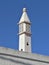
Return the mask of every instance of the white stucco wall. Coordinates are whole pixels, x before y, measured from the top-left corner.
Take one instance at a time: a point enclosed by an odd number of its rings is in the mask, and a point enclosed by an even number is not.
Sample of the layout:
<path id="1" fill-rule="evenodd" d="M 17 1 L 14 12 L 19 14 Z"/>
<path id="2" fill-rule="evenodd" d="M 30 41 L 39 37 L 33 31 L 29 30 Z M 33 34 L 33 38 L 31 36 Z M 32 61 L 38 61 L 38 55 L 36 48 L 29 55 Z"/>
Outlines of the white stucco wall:
<path id="1" fill-rule="evenodd" d="M 49 56 L 45 56 L 37 54 L 31 53 L 29 53 L 18 51 L 11 49 L 0 47 L 0 65 L 49 65 Z"/>

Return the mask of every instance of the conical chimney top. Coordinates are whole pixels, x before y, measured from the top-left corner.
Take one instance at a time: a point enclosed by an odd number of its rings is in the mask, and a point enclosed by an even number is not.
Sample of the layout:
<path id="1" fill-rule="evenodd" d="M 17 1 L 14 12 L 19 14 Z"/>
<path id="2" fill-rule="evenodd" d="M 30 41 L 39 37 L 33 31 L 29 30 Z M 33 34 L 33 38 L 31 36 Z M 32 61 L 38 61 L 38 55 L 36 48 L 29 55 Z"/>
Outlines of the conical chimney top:
<path id="1" fill-rule="evenodd" d="M 29 18 L 27 14 L 27 9 L 25 8 L 23 8 L 23 13 L 20 19 L 19 24 L 22 23 L 29 23 L 30 25 L 30 21 Z"/>

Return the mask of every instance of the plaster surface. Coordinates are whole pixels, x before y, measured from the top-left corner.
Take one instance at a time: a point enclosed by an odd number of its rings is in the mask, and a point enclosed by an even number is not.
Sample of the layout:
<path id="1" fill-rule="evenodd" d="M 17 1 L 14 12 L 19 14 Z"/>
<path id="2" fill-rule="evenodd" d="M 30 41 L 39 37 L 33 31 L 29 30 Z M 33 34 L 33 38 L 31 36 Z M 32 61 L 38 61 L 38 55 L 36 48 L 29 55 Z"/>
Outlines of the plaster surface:
<path id="1" fill-rule="evenodd" d="M 46 56 L 38 54 L 26 52 L 21 51 L 17 51 L 9 48 L 0 47 L 0 65 L 49 65 L 49 56 Z"/>

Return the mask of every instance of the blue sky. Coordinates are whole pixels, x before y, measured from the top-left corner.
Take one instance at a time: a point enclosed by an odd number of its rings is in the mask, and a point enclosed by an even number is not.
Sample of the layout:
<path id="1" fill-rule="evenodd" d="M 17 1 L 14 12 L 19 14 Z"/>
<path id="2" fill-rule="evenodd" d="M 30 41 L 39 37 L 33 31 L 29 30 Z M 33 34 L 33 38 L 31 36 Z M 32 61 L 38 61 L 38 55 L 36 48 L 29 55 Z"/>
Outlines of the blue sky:
<path id="1" fill-rule="evenodd" d="M 49 0 L 0 0 L 0 46 L 14 49 L 18 50 L 18 43 L 19 45 L 18 40 L 18 34 L 17 36 L 18 31 L 18 27 L 17 23 L 18 23 L 20 18 L 22 14 L 22 10 L 25 6 L 27 8 L 27 12 L 29 17 L 32 24 L 31 27 L 32 25 L 32 53 L 36 53 L 45 55 L 49 55 Z"/>

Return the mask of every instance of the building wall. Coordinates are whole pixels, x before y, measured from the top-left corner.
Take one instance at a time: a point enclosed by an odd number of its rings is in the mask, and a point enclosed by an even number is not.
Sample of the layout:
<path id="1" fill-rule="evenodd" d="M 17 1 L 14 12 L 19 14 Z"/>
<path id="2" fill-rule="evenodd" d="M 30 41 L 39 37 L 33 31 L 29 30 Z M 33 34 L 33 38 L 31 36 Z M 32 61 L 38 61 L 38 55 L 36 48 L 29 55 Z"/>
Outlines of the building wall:
<path id="1" fill-rule="evenodd" d="M 37 54 L 36 54 L 32 53 L 34 54 L 30 53 L 29 53 L 18 51 L 11 49 L 0 47 L 0 65 L 49 65 L 49 56 L 45 56 Z"/>

